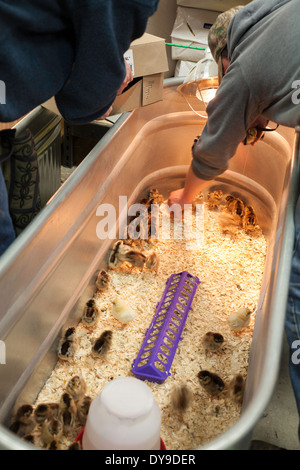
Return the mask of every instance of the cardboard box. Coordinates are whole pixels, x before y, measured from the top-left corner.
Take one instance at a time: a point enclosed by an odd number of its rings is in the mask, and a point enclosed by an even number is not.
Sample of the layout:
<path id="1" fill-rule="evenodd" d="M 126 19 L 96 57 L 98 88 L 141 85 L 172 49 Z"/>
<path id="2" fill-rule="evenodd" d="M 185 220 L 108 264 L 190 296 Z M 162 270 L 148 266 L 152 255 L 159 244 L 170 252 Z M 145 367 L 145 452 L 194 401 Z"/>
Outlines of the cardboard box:
<path id="1" fill-rule="evenodd" d="M 168 63 L 165 43 L 165 39 L 145 33 L 142 37 L 132 42 L 129 50 L 123 55 L 131 68 L 135 80 L 123 91 L 122 95 L 117 97 L 113 105 L 113 110 L 111 114 L 118 114 L 151 104 L 156 102 L 162 100 L 163 88 L 164 72 L 168 71 Z"/>
<path id="2" fill-rule="evenodd" d="M 177 10 L 177 14 L 173 29 L 171 33 L 171 37 L 172 43 L 180 45 L 197 47 L 206 49 L 208 46 L 208 34 L 209 30 L 214 23 L 219 13 L 219 12 L 205 10 L 193 8 L 187 8 L 178 6 Z M 176 47 L 172 47 L 172 59 L 177 60 L 181 60 L 197 62 L 204 58 L 205 51 Z"/>
<path id="3" fill-rule="evenodd" d="M 248 0 L 239 0 L 238 2 L 234 0 L 181 0 L 177 0 L 177 5 L 187 7 L 206 9 L 208 10 L 220 12 L 225 11 L 237 5 L 245 5 L 251 2 Z"/>

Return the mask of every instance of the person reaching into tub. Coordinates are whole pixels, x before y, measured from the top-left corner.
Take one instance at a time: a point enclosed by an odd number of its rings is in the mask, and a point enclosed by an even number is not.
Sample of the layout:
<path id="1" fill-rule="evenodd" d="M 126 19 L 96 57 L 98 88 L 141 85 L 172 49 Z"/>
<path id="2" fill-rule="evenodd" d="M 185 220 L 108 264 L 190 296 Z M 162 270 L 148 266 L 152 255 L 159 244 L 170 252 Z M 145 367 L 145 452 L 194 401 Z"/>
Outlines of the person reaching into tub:
<path id="1" fill-rule="evenodd" d="M 300 106 L 296 87 L 300 85 L 300 13 L 299 0 L 254 0 L 244 7 L 238 6 L 219 15 L 209 32 L 208 43 L 214 58 L 218 65 L 218 69 L 220 84 L 215 97 L 207 106 L 208 119 L 201 136 L 195 140 L 192 150 L 192 161 L 186 178 L 185 187 L 171 193 L 168 200 L 169 205 L 177 204 L 177 209 L 187 204 L 192 204 L 194 198 L 218 176 L 226 170 L 230 159 L 235 153 L 239 144 L 244 141 L 250 128 L 256 127 L 256 139 L 260 138 L 263 131 L 269 120 L 279 124 L 293 128 L 300 124 Z M 292 266 L 286 323 L 286 331 L 292 358 L 293 349 L 300 339 L 300 198 L 296 210 L 296 243 Z M 300 363 L 290 360 L 290 372 L 298 408 L 300 415 Z M 174 215 L 181 216 L 180 208 Z"/>
<path id="2" fill-rule="evenodd" d="M 0 1 L 0 122 L 12 122 L 22 117 L 38 106 L 54 96 L 59 110 L 66 121 L 75 124 L 89 123 L 94 120 L 106 118 L 111 111 L 113 102 L 132 79 L 132 74 L 123 57 L 133 40 L 142 36 L 146 29 L 148 19 L 157 9 L 160 0 L 16 0 L 12 2 Z M 14 227 L 10 216 L 5 184 L 0 167 L 0 256 L 15 239 Z M 0 133 L 0 163 L 5 159 L 10 159 L 13 152 L 14 132 Z"/>

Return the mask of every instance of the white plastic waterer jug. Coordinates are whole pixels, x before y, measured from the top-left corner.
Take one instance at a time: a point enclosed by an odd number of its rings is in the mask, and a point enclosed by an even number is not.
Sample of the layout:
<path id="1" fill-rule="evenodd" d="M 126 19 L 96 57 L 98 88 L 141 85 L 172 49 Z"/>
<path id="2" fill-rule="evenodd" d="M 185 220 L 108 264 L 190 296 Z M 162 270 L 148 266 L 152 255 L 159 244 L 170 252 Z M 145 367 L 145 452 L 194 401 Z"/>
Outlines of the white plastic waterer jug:
<path id="1" fill-rule="evenodd" d="M 83 450 L 160 450 L 160 437 L 161 415 L 159 407 L 154 399 L 151 389 L 142 381 L 132 377 L 125 377 L 116 379 L 106 385 L 101 393 L 92 402 L 90 407 L 85 429 L 83 435 L 82 444 Z"/>

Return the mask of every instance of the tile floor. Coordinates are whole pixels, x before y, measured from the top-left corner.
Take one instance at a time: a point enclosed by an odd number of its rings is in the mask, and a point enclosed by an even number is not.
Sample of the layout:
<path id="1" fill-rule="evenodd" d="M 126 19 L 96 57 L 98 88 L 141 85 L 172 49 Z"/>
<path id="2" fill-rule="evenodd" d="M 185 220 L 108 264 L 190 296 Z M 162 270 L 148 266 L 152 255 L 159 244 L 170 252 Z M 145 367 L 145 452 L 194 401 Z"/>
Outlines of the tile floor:
<path id="1" fill-rule="evenodd" d="M 288 366 L 288 346 L 286 341 L 284 341 L 280 373 L 277 385 L 271 401 L 263 416 L 255 428 L 252 440 L 251 450 L 278 450 L 277 448 L 289 450 L 300 450 L 300 444 L 298 438 L 298 427 L 299 419 L 294 396 L 290 380 Z"/>

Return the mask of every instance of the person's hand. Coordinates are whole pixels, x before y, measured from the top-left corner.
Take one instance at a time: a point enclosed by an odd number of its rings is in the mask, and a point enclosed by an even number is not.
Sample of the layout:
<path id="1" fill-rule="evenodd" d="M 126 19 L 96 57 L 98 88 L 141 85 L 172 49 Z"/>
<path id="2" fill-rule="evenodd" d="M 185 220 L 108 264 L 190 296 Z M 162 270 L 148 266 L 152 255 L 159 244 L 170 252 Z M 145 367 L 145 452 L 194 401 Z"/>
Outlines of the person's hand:
<path id="1" fill-rule="evenodd" d="M 104 115 L 96 119 L 98 121 L 106 119 L 110 114 L 112 110 L 112 106 L 110 106 L 110 107 Z"/>
<path id="2" fill-rule="evenodd" d="M 130 67 L 125 59 L 124 60 L 126 70 L 126 74 L 123 82 L 119 90 L 118 91 L 117 95 L 120 95 L 123 91 L 133 79 L 133 75 Z"/>
<path id="3" fill-rule="evenodd" d="M 174 204 L 174 218 L 180 219 L 182 216 L 184 205 L 188 203 L 185 199 L 184 196 L 184 188 L 181 188 L 183 189 L 176 190 L 170 193 L 168 200 L 168 203 L 169 207 L 173 206 Z"/>

